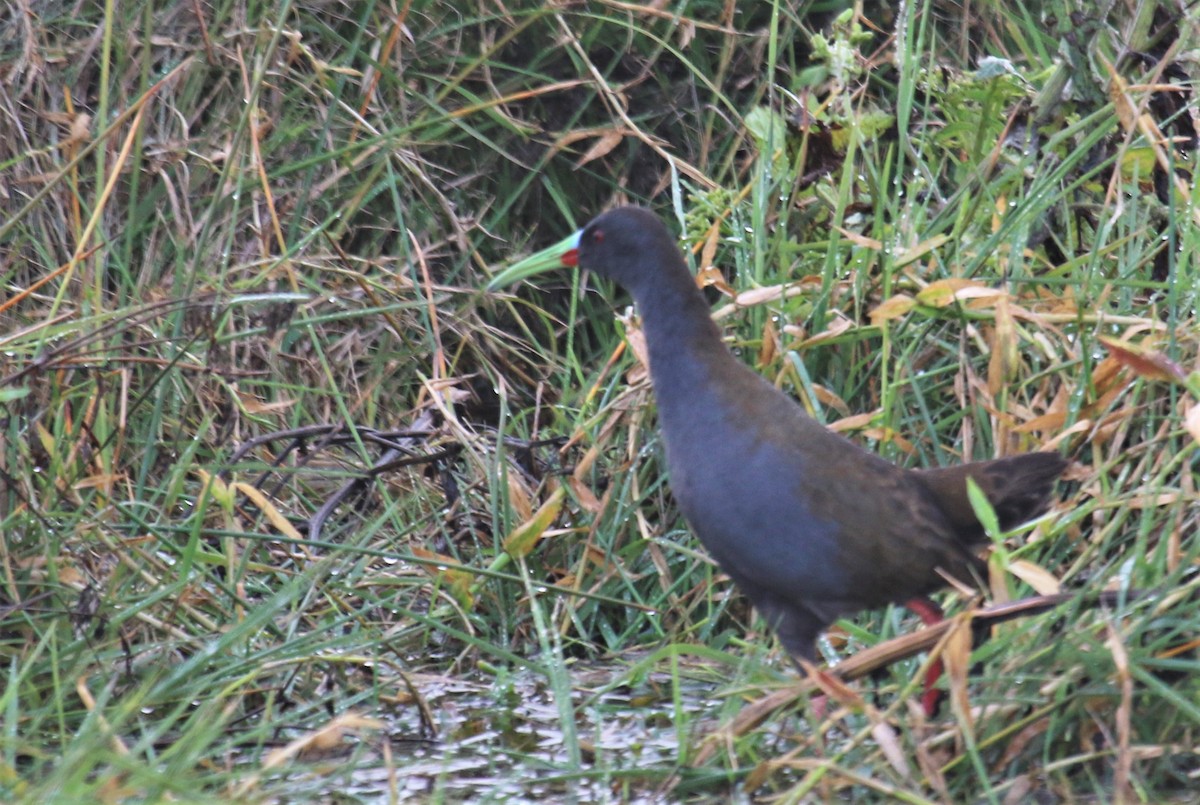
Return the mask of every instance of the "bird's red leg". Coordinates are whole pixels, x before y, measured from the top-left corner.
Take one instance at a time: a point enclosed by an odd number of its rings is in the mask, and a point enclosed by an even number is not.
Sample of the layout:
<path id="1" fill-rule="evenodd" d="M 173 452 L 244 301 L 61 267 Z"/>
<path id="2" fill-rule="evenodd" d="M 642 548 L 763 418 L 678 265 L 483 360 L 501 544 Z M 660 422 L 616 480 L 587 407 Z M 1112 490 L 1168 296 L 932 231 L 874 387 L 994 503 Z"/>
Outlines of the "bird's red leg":
<path id="1" fill-rule="evenodd" d="M 921 702 L 926 715 L 931 718 L 935 716 L 940 708 L 944 693 L 934 686 L 940 678 L 944 669 L 943 661 L 939 658 L 931 664 L 926 674 Z M 926 626 L 932 626 L 944 620 L 944 614 L 940 606 L 925 596 L 919 596 L 906 601 L 904 606 L 918 616 Z"/>

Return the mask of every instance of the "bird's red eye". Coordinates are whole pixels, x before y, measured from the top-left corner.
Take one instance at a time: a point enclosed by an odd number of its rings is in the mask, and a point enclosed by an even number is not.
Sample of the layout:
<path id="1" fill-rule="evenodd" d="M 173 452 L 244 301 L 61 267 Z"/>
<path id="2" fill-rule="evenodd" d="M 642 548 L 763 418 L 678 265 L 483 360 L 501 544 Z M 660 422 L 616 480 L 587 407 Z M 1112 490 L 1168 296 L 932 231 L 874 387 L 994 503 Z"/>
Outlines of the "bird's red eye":
<path id="1" fill-rule="evenodd" d="M 592 238 L 595 243 L 603 242 L 605 236 L 603 230 L 597 229 L 592 232 Z"/>

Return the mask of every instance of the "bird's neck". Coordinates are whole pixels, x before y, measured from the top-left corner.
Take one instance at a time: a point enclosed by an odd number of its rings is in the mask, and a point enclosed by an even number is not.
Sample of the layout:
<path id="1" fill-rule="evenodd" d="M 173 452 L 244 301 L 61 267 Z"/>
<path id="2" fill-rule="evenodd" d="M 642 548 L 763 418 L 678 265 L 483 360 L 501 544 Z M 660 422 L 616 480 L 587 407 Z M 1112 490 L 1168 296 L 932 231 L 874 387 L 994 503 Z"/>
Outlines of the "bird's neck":
<path id="1" fill-rule="evenodd" d="M 720 331 L 712 319 L 710 307 L 689 272 L 681 265 L 679 271 L 665 272 L 652 287 L 634 294 L 642 319 L 651 370 L 660 416 L 664 421 L 693 415 L 706 399 L 714 393 L 716 377 L 731 371 L 738 362 L 722 342 Z"/>

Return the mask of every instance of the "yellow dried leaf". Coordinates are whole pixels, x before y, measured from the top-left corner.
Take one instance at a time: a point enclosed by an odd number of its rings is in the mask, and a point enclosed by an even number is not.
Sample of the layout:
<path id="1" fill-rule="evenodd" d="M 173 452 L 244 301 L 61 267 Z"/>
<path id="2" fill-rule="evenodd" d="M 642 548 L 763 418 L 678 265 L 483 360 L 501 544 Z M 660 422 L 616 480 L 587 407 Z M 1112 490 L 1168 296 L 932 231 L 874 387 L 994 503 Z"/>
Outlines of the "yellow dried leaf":
<path id="1" fill-rule="evenodd" d="M 270 413 L 286 410 L 295 404 L 295 400 L 282 400 L 271 402 L 264 402 L 256 395 L 238 390 L 236 393 L 239 403 L 245 412 L 252 415 Z"/>
<path id="2" fill-rule="evenodd" d="M 800 663 L 811 681 L 824 693 L 839 704 L 856 712 L 862 712 L 867 708 L 867 704 L 857 692 L 838 677 L 814 666 L 806 661 L 801 660 Z"/>
<path id="3" fill-rule="evenodd" d="M 966 728 L 973 731 L 974 725 L 971 712 L 968 688 L 968 677 L 972 639 L 969 617 L 959 616 L 945 639 L 942 656 L 950 689 L 950 697 Z"/>
<path id="4" fill-rule="evenodd" d="M 869 317 L 872 323 L 875 324 L 900 318 L 909 313 L 916 305 L 916 301 L 910 296 L 901 293 L 895 295 L 884 301 L 869 313 Z"/>
<path id="5" fill-rule="evenodd" d="M 959 302 L 967 303 L 970 308 L 976 310 L 984 310 L 995 306 L 1001 300 L 1007 300 L 1011 298 L 1008 293 L 1000 289 L 983 286 L 973 286 L 960 289 L 955 293 L 955 297 Z"/>
<path id="6" fill-rule="evenodd" d="M 760 347 L 757 358 L 759 366 L 767 366 L 774 360 L 777 354 L 777 331 L 772 321 L 768 317 L 764 324 L 760 339 Z"/>
<path id="7" fill-rule="evenodd" d="M 846 416 L 828 425 L 829 429 L 839 433 L 854 430 L 858 430 L 867 427 L 874 420 L 874 413 L 865 413 L 856 415 Z"/>
<path id="8" fill-rule="evenodd" d="M 55 445 L 54 435 L 39 422 L 35 424 L 35 432 L 43 450 L 50 455 L 55 455 L 57 451 L 54 449 Z"/>
<path id="9" fill-rule="evenodd" d="M 1007 298 L 1001 297 L 998 301 L 995 312 L 995 319 L 988 370 L 988 391 L 993 397 L 997 396 L 1012 378 L 1018 363 L 1018 354 L 1016 328 L 1008 304 Z"/>
<path id="10" fill-rule="evenodd" d="M 503 550 L 514 558 L 523 558 L 529 554 L 558 515 L 562 507 L 565 494 L 565 487 L 559 485 L 531 519 L 518 526 L 504 539 Z"/>
<path id="11" fill-rule="evenodd" d="M 1187 375 L 1179 365 L 1160 353 L 1126 341 L 1113 338 L 1103 337 L 1099 339 L 1115 360 L 1138 375 L 1147 379 L 1183 383 Z"/>
<path id="12" fill-rule="evenodd" d="M 575 498 L 582 507 L 593 514 L 599 514 L 603 507 L 601 501 L 597 498 L 588 485 L 577 477 L 573 476 L 569 476 L 565 480 L 570 487 Z"/>
<path id="13" fill-rule="evenodd" d="M 1109 68 L 1111 80 L 1109 87 L 1109 96 L 1122 127 L 1127 131 L 1133 131 L 1136 125 L 1136 110 L 1127 93 L 1127 86 L 1123 78 L 1117 74 L 1105 60 L 1104 61 Z"/>
<path id="14" fill-rule="evenodd" d="M 859 234 L 841 227 L 834 227 L 840 234 L 856 246 L 874 251 L 881 251 L 883 246 L 881 241 Z"/>
<path id="15" fill-rule="evenodd" d="M 854 328 L 854 323 L 848 319 L 844 318 L 838 318 L 830 322 L 826 329 L 809 337 L 803 342 L 802 347 L 808 347 L 826 341 L 834 339 Z"/>
<path id="16" fill-rule="evenodd" d="M 219 476 L 211 474 L 200 468 L 194 468 L 193 472 L 200 478 L 201 485 L 208 488 L 208 493 L 216 502 L 227 510 L 232 510 L 234 498 L 229 486 Z"/>
<path id="17" fill-rule="evenodd" d="M 287 538 L 303 542 L 304 538 L 300 533 L 266 495 L 252 485 L 242 482 L 237 482 L 232 485 L 233 490 L 244 495 L 264 513 L 273 526 Z"/>
<path id="18" fill-rule="evenodd" d="M 371 730 L 381 730 L 387 728 L 385 722 L 349 712 L 338 716 L 319 729 L 305 733 L 284 746 L 273 750 L 266 755 L 263 764 L 263 769 L 270 769 L 281 766 L 297 757 L 312 753 L 320 754 L 340 745 L 347 732 L 366 729 Z"/>
<path id="19" fill-rule="evenodd" d="M 117 473 L 115 474 L 98 474 L 86 476 L 73 484 L 72 489 L 79 490 L 92 488 L 101 490 L 106 494 L 111 494 L 113 486 L 125 478 L 124 473 Z"/>
<path id="20" fill-rule="evenodd" d="M 736 295 L 736 304 L 741 307 L 750 307 L 777 300 L 783 297 L 785 286 L 780 284 L 746 290 Z"/>
<path id="21" fill-rule="evenodd" d="M 575 168 L 581 167 L 594 160 L 604 157 L 614 149 L 624 139 L 625 130 L 607 130 L 597 138 L 595 142 L 576 163 Z"/>
<path id="22" fill-rule="evenodd" d="M 1061 591 L 1061 583 L 1053 574 L 1041 567 L 1029 561 L 1016 559 L 1009 562 L 1008 567 L 1009 572 L 1026 583 L 1041 595 L 1055 595 Z"/>
<path id="23" fill-rule="evenodd" d="M 919 303 L 926 306 L 937 308 L 947 307 L 955 302 L 970 298 L 969 293 L 977 289 L 993 290 L 975 281 L 963 278 L 946 278 L 929 284 L 918 293 L 916 298 Z"/>
<path id="24" fill-rule="evenodd" d="M 887 722 L 880 719 L 871 726 L 871 733 L 876 743 L 895 772 L 905 779 L 911 779 L 912 774 L 907 759 L 896 732 Z"/>
<path id="25" fill-rule="evenodd" d="M 533 510 L 529 494 L 520 476 L 514 472 L 509 472 L 507 476 L 507 485 L 508 503 L 519 519 L 523 521 L 528 519 L 532 516 Z"/>
<path id="26" fill-rule="evenodd" d="M 717 250 L 721 242 L 720 233 L 721 229 L 719 219 L 709 227 L 702 240 L 699 264 L 704 267 L 712 267 Z"/>
<path id="27" fill-rule="evenodd" d="M 839 396 L 825 387 L 819 384 L 812 384 L 813 391 L 818 401 L 824 406 L 832 408 L 838 412 L 842 417 L 851 417 L 849 405 Z"/>
<path id="28" fill-rule="evenodd" d="M 79 569 L 73 566 L 59 564 L 57 574 L 57 579 L 60 584 L 73 587 L 86 585 L 89 580 Z"/>
<path id="29" fill-rule="evenodd" d="M 700 270 L 696 277 L 696 282 L 698 286 L 702 288 L 709 287 L 714 287 L 723 295 L 731 297 L 736 297 L 737 293 L 726 281 L 723 274 L 715 266 L 707 265 L 707 267 Z"/>
<path id="30" fill-rule="evenodd" d="M 1058 430 L 1066 423 L 1067 412 L 1059 410 L 1047 413 L 1012 427 L 1013 432 L 1021 434 Z"/>

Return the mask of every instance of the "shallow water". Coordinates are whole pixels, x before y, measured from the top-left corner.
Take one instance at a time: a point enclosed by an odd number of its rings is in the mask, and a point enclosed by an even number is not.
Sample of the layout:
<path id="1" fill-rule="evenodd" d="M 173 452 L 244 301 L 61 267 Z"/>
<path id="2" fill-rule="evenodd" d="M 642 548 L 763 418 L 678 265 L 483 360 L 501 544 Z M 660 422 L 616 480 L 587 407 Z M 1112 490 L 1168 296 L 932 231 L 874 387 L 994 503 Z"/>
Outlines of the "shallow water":
<path id="1" fill-rule="evenodd" d="M 713 684 L 684 679 L 676 686 L 666 674 L 649 675 L 633 689 L 617 685 L 629 665 L 609 669 L 596 665 L 572 667 L 574 725 L 579 755 L 572 751 L 561 721 L 561 712 L 545 679 L 527 670 L 500 678 L 412 678 L 435 721 L 436 737 L 423 739 L 417 706 L 403 707 L 390 722 L 390 764 L 378 748 L 358 757 L 343 795 L 363 801 L 388 801 L 391 790 L 401 802 L 660 802 L 670 798 L 681 740 L 696 739 L 685 731 L 710 722 L 708 716 L 722 705 L 712 698 Z"/>

